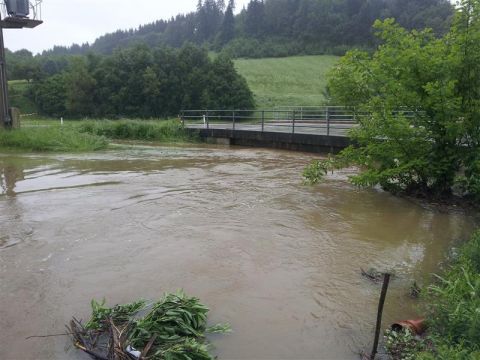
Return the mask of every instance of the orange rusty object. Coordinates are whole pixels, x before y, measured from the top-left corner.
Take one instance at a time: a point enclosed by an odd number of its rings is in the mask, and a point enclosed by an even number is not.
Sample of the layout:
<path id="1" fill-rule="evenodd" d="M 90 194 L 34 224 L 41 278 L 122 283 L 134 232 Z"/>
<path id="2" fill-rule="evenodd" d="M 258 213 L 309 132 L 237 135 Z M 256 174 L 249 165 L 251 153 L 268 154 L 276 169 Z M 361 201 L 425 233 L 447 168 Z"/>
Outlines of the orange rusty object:
<path id="1" fill-rule="evenodd" d="M 399 332 L 403 330 L 407 330 L 408 329 L 412 334 L 416 335 L 420 335 L 424 333 L 426 329 L 426 325 L 424 317 L 419 319 L 401 321 L 392 325 L 391 328 L 394 331 Z"/>

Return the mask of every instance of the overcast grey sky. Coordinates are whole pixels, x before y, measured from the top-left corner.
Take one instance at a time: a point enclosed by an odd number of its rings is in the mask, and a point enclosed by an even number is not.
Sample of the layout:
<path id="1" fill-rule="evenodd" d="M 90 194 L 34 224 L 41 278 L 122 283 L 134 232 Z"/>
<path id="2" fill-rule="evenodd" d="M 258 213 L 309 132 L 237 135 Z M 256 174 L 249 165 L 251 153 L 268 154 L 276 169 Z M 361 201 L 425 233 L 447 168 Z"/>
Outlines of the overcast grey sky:
<path id="1" fill-rule="evenodd" d="M 120 29 L 128 29 L 160 19 L 165 19 L 180 13 L 187 13 L 195 10 L 198 0 L 57 0 L 44 0 L 42 8 L 44 24 L 35 29 L 13 30 L 4 30 L 6 47 L 14 51 L 25 48 L 35 53 L 52 47 L 56 45 L 69 45 L 76 43 L 92 42 L 101 35 Z M 247 4 L 249 0 L 236 0 L 237 11 Z"/>

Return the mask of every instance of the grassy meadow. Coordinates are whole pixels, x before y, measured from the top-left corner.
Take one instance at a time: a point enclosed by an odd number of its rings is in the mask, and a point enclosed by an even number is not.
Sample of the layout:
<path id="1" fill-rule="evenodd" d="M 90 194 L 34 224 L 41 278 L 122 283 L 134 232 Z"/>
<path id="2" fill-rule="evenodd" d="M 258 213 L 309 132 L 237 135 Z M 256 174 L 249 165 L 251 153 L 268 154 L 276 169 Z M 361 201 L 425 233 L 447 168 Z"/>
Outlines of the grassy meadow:
<path id="1" fill-rule="evenodd" d="M 321 105 L 324 101 L 324 93 L 326 85 L 326 74 L 338 61 L 339 57 L 327 55 L 321 55 L 317 56 L 300 56 L 281 58 L 249 59 L 241 59 L 235 60 L 235 65 L 240 74 L 245 77 L 251 90 L 253 91 L 258 109 L 269 109 L 281 106 L 316 106 Z"/>

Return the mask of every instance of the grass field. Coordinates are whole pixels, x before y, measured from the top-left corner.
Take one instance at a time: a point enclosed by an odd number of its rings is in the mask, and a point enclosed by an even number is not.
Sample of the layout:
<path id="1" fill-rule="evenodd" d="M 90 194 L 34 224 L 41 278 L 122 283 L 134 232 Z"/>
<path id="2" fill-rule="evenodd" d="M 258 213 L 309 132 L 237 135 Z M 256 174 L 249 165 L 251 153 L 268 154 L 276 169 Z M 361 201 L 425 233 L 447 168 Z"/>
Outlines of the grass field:
<path id="1" fill-rule="evenodd" d="M 318 56 L 304 56 L 281 58 L 251 59 L 239 59 L 234 61 L 237 69 L 247 80 L 249 86 L 254 93 L 258 109 L 269 109 L 281 106 L 317 106 L 322 104 L 324 100 L 324 94 L 326 83 L 326 73 L 335 65 L 339 58 L 335 56 L 323 55 Z"/>

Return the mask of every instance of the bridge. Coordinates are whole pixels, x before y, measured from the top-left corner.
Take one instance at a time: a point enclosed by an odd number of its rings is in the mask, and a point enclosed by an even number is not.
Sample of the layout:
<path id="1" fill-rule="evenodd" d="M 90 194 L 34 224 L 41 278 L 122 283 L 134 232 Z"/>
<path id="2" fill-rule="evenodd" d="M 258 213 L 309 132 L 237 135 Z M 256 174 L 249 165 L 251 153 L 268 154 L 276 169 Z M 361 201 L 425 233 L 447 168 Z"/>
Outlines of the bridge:
<path id="1" fill-rule="evenodd" d="M 351 144 L 348 135 L 348 131 L 357 125 L 356 114 L 353 108 L 333 106 L 324 107 L 286 107 L 273 110 L 185 110 L 181 112 L 182 122 L 187 129 L 198 134 L 208 142 L 244 146 L 266 147 L 311 152 L 338 152 Z"/>

